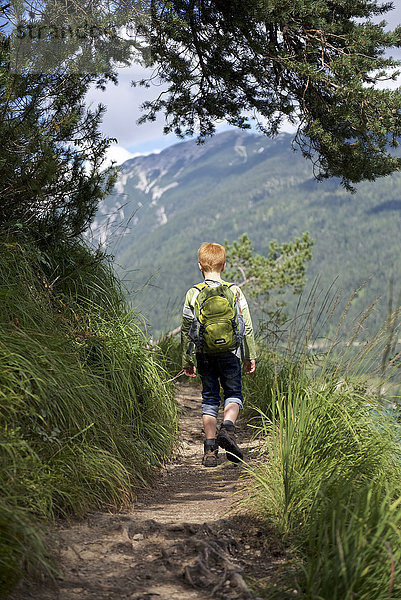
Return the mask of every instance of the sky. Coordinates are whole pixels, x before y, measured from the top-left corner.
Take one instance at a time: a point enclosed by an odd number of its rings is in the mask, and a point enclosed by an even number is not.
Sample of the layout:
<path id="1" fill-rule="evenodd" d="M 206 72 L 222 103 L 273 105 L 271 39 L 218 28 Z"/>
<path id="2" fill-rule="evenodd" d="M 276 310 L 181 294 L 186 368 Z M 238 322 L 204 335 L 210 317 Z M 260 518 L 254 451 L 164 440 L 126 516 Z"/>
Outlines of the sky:
<path id="1" fill-rule="evenodd" d="M 138 64 L 119 70 L 118 85 L 109 83 L 104 91 L 93 89 L 87 95 L 87 106 L 96 106 L 100 103 L 106 106 L 107 110 L 100 128 L 104 136 L 116 138 L 117 142 L 110 147 L 108 153 L 108 160 L 114 160 L 119 164 L 137 155 L 159 152 L 166 147 L 181 141 L 173 134 L 163 135 L 164 117 L 160 114 L 156 121 L 138 125 L 137 121 L 142 114 L 140 107 L 145 100 L 155 98 L 160 91 L 160 87 L 153 85 L 148 89 L 141 87 L 132 87 L 131 82 L 143 78 L 145 72 Z M 394 0 L 395 8 L 383 17 L 392 29 L 401 23 L 401 0 Z M 227 124 L 221 123 L 216 126 L 218 131 L 228 128 Z M 283 131 L 293 132 L 294 128 L 289 125 L 283 125 Z M 391 54 L 401 60 L 401 50 L 395 50 Z M 401 77 L 397 84 L 401 86 Z"/>

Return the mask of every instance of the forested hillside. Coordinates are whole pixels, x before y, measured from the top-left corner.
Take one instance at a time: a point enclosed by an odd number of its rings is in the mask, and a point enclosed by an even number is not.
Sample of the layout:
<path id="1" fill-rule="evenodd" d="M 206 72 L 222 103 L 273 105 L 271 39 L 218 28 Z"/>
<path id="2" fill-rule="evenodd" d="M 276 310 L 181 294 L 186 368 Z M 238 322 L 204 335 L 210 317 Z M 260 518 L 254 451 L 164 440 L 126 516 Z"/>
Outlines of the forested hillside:
<path id="1" fill-rule="evenodd" d="M 309 284 L 319 275 L 321 288 L 325 289 L 334 282 L 347 296 L 367 279 L 366 285 L 353 302 L 351 313 L 355 316 L 379 296 L 384 297 L 371 321 L 372 327 L 384 321 L 390 279 L 394 277 L 396 285 L 401 265 L 400 241 L 401 227 L 401 175 L 397 173 L 375 182 L 360 183 L 355 194 L 351 194 L 335 179 L 318 182 L 314 179 L 311 165 L 291 149 L 291 136 L 284 134 L 273 140 L 258 135 L 229 131 L 218 135 L 206 144 L 200 146 L 191 141 L 175 145 L 158 154 L 135 158 L 124 163 L 113 194 L 104 200 L 93 227 L 95 237 L 104 240 L 115 257 L 135 305 L 145 314 L 156 334 L 176 327 L 179 323 L 180 305 L 186 289 L 200 277 L 196 264 L 196 250 L 203 241 L 232 241 L 247 231 L 257 253 L 266 253 L 271 240 L 288 241 L 308 230 L 314 241 L 313 258 L 307 269 Z"/>

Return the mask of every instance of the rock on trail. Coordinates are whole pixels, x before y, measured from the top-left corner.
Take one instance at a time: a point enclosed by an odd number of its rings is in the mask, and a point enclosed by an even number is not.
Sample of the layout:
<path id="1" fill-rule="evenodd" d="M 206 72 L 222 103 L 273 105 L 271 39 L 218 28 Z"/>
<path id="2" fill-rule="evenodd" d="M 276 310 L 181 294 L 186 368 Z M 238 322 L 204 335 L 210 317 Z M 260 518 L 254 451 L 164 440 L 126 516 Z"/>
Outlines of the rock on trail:
<path id="1" fill-rule="evenodd" d="M 200 389 L 192 385 L 179 385 L 177 392 L 177 400 L 181 408 L 180 429 L 181 442 L 176 460 L 157 476 L 152 486 L 140 492 L 134 506 L 128 511 L 116 513 L 93 513 L 80 522 L 60 524 L 56 530 L 54 549 L 61 572 L 55 582 L 24 583 L 10 596 L 8 600 L 204 600 L 209 599 L 245 600 L 258 598 L 248 589 L 247 579 L 266 581 L 283 561 L 282 551 L 277 543 L 271 541 L 265 526 L 256 519 L 248 516 L 237 506 L 243 485 L 238 480 L 243 468 L 226 460 L 224 450 L 220 455 L 217 468 L 206 468 L 201 465 L 203 450 L 203 435 L 201 430 Z M 239 441 L 248 463 L 257 460 L 257 448 L 250 441 L 250 434 L 243 425 Z"/>

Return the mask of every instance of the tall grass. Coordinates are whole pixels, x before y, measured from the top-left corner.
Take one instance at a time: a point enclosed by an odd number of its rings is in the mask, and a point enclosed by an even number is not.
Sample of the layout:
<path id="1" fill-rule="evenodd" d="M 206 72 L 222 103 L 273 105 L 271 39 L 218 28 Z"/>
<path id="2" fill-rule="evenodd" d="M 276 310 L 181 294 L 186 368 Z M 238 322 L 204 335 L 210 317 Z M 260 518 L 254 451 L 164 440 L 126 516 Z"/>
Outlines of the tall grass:
<path id="1" fill-rule="evenodd" d="M 315 315 L 307 312 L 297 339 L 291 332 L 287 339 L 291 343 L 284 351 L 262 355 L 259 370 L 246 384 L 257 390 L 254 414 L 258 414 L 257 427 L 266 447 L 266 462 L 253 471 L 253 500 L 257 508 L 296 549 L 298 558 L 293 583 L 299 597 L 311 600 L 379 600 L 401 598 L 401 431 L 395 414 L 388 415 L 388 401 L 383 395 L 383 380 L 379 378 L 382 353 L 388 342 L 385 329 L 372 340 L 367 339 L 363 326 L 368 314 L 362 312 L 360 321 L 351 325 L 346 323 L 346 308 L 339 326 L 327 328 L 334 335 L 317 352 L 310 333 L 316 329 Z M 265 597 L 287 597 L 284 592 L 274 588 L 265 590 Z M 394 377 L 395 355 L 389 361 L 387 376 Z M 341 338 L 339 332 L 343 325 L 349 336 Z M 326 314 L 319 310 L 319 320 Z"/>
<path id="2" fill-rule="evenodd" d="M 176 378 L 182 371 L 181 348 L 180 337 L 177 335 L 164 335 L 157 343 L 157 353 L 162 364 L 169 374 L 170 378 Z"/>
<path id="3" fill-rule="evenodd" d="M 137 325 L 137 318 L 125 305 L 123 293 L 106 258 L 78 243 L 62 244 L 44 252 L 33 242 L 15 237 L 0 239 L 0 466 L 0 591 L 7 592 L 26 569 L 52 569 L 41 532 L 42 524 L 56 515 L 82 515 L 89 509 L 120 505 L 132 499 L 135 487 L 146 482 L 154 469 L 170 457 L 175 444 L 176 422 L 176 407 L 171 386 L 164 382 L 168 377 Z"/>

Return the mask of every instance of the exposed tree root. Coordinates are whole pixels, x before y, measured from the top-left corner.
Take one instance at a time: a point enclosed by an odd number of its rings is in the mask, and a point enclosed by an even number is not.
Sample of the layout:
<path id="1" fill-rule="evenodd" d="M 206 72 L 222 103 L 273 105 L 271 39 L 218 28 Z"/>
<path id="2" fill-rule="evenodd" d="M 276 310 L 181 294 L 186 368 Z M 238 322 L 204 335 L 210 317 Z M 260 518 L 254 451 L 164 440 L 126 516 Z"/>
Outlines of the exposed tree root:
<path id="1" fill-rule="evenodd" d="M 187 560 L 192 557 L 189 563 L 184 566 L 183 571 L 184 580 L 191 586 L 195 588 L 205 588 L 209 590 L 211 597 L 238 600 L 254 599 L 242 575 L 242 569 L 237 563 L 234 555 L 237 550 L 237 544 L 232 537 L 219 531 L 215 531 L 207 524 L 200 526 L 191 526 L 193 535 L 174 545 L 164 552 L 165 557 L 170 565 L 178 560 Z"/>

